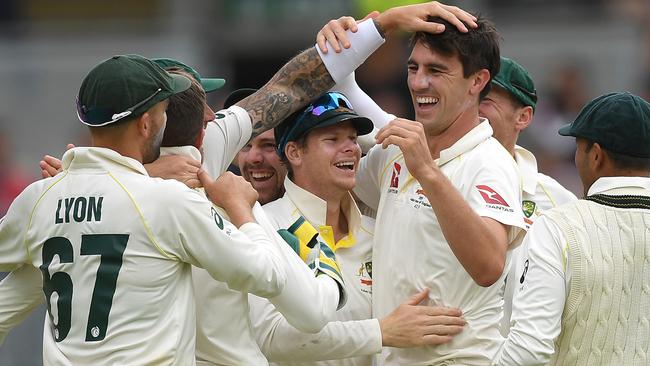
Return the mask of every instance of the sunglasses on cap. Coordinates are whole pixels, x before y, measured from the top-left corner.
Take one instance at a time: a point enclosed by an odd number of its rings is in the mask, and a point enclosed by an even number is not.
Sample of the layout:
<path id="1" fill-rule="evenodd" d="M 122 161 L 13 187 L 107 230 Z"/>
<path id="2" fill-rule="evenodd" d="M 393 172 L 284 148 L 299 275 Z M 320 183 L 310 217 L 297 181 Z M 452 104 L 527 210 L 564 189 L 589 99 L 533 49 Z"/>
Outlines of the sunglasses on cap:
<path id="1" fill-rule="evenodd" d="M 99 107 L 90 109 L 80 103 L 79 97 L 76 98 L 77 115 L 80 121 L 85 124 L 94 127 L 101 127 L 113 123 L 130 115 L 138 108 L 152 99 L 163 90 L 159 87 L 155 92 L 143 100 L 122 112 L 113 114 L 108 109 Z"/>
<path id="2" fill-rule="evenodd" d="M 325 94 L 318 99 L 307 108 L 297 119 L 297 122 L 304 118 L 310 114 L 315 116 L 319 116 L 327 111 L 332 110 L 343 107 L 349 109 L 353 109 L 350 102 L 343 94 L 336 92 L 330 92 Z"/>

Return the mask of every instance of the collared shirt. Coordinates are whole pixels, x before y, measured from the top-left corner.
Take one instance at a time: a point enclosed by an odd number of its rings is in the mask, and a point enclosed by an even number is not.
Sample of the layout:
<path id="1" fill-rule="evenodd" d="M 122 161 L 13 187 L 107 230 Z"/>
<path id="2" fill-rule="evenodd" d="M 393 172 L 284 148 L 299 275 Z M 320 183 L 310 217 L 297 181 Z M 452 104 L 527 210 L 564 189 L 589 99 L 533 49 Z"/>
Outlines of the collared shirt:
<path id="1" fill-rule="evenodd" d="M 190 264 L 205 268 L 213 278 L 227 282 L 232 289 L 256 292 L 264 296 L 275 296 L 282 291 L 286 279 L 282 262 L 258 224 L 249 223 L 226 235 L 222 219 L 203 196 L 178 182 L 149 178 L 141 163 L 109 149 L 78 147 L 65 152 L 62 162 L 64 172 L 54 177 L 33 183 L 17 199 L 8 213 L 0 222 L 0 269 L 5 270 L 21 264 L 43 267 L 45 293 L 57 291 L 58 301 L 54 308 L 57 324 L 47 321 L 44 336 L 44 364 L 49 365 L 88 364 L 119 364 L 127 360 L 142 364 L 193 365 L 194 359 L 195 316 Z M 102 339 L 101 346 L 88 346 L 92 342 Z M 98 301 L 110 306 L 95 307 Z M 48 301 L 53 301 L 53 294 L 48 294 Z"/>
<path id="2" fill-rule="evenodd" d="M 450 360 L 462 364 L 488 364 L 503 340 L 498 327 L 502 312 L 502 288 L 509 261 L 500 280 L 488 288 L 480 287 L 464 269 L 448 245 L 436 216 L 419 184 L 409 173 L 401 152 L 395 145 L 384 149 L 376 145 L 362 161 L 354 194 L 372 208 L 378 208 L 373 257 L 374 274 L 373 299 L 374 316 L 381 318 L 415 293 L 430 288 L 428 305 L 437 305 L 459 307 L 468 323 L 463 331 L 448 344 L 432 347 L 421 347 L 402 350 L 388 348 L 386 363 L 393 365 L 428 365 Z M 520 207 L 521 200 L 517 168 L 512 157 L 492 136 L 492 128 L 484 118 L 481 123 L 447 149 L 442 151 L 436 163 L 478 215 L 492 218 L 509 227 L 509 241 L 513 240 L 524 225 Z"/>
<path id="3" fill-rule="evenodd" d="M 341 365 L 359 366 L 372 364 L 370 355 L 381 351 L 381 334 L 377 319 L 371 319 L 372 261 L 372 245 L 374 220 L 361 215 L 351 195 L 347 195 L 341 204 L 348 222 L 349 232 L 347 236 L 334 243 L 332 227 L 326 224 L 327 202 L 293 183 L 290 179 L 285 178 L 285 194 L 282 198 L 267 204 L 263 207 L 276 229 L 287 228 L 302 216 L 318 231 L 322 239 L 334 248 L 345 283 L 348 299 L 344 307 L 337 311 L 335 321 L 331 322 L 319 333 L 309 334 L 299 332 L 287 324 L 266 300 L 251 296 L 251 318 L 260 346 L 269 359 L 283 365 Z M 333 358 L 342 358 L 338 360 L 315 362 Z"/>
<path id="4" fill-rule="evenodd" d="M 524 240 L 524 245 L 528 246 L 527 259 L 530 263 L 517 275 L 525 279 L 522 289 L 515 293 L 510 333 L 499 355 L 493 364 L 504 365 L 535 365 L 548 363 L 554 351 L 554 342 L 561 332 L 561 320 L 571 281 L 571 266 L 566 239 L 557 225 L 545 216 L 541 216 L 530 229 Z M 589 196 L 601 193 L 612 195 L 623 194 L 636 194 L 650 196 L 650 178 L 638 177 L 602 177 L 592 184 L 588 192 Z"/>
<path id="5" fill-rule="evenodd" d="M 514 157 L 518 167 L 521 179 L 522 195 L 522 209 L 527 230 L 542 212 L 552 208 L 577 199 L 575 195 L 560 185 L 557 181 L 550 177 L 538 172 L 536 159 L 532 153 L 520 146 L 516 145 Z M 502 335 L 507 336 L 510 326 L 510 320 L 512 309 L 512 300 L 514 293 L 519 287 L 520 277 L 516 277 L 525 266 L 527 247 L 521 244 L 527 231 L 521 231 L 512 247 L 510 270 L 506 279 L 504 294 L 504 314 L 501 324 Z"/>

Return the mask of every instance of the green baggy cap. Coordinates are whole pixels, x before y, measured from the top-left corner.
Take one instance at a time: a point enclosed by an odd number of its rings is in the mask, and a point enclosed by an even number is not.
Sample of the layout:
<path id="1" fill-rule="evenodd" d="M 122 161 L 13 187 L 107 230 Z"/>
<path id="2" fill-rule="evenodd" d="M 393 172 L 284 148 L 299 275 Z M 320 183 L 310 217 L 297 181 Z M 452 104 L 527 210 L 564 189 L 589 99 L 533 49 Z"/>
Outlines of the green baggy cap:
<path id="1" fill-rule="evenodd" d="M 126 117 L 133 118 L 142 114 L 158 103 L 177 93 L 187 90 L 192 83 L 189 79 L 180 75 L 171 75 L 147 58 L 137 55 L 118 55 L 102 62 L 91 70 L 82 82 L 77 99 L 77 113 L 81 122 L 92 127 L 105 126 L 120 121 Z"/>
<path id="2" fill-rule="evenodd" d="M 157 58 L 152 60 L 161 67 L 165 69 L 177 67 L 185 71 L 193 76 L 201 85 L 206 93 L 208 93 L 219 89 L 226 83 L 225 79 L 219 78 L 203 78 L 196 70 L 185 64 L 177 60 L 172 59 L 168 58 Z"/>
<path id="3" fill-rule="evenodd" d="M 585 105 L 573 122 L 562 127 L 558 131 L 560 135 L 584 138 L 591 141 L 596 142 L 609 151 L 630 156 L 646 158 L 650 157 L 650 104 L 640 97 L 627 92 L 616 92 L 599 96 Z"/>
<path id="4" fill-rule="evenodd" d="M 525 106 L 531 106 L 534 112 L 537 100 L 537 95 L 534 83 L 528 72 L 520 65 L 514 61 L 505 57 L 501 57 L 500 72 L 492 79 L 492 83 L 504 89 L 522 104 Z"/>

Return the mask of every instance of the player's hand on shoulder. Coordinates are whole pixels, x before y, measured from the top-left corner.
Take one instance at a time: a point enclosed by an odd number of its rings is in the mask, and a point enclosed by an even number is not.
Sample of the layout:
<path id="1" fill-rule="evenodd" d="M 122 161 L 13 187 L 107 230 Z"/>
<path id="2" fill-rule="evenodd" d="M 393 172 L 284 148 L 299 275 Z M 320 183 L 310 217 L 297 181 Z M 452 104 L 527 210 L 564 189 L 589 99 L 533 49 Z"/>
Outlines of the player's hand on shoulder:
<path id="1" fill-rule="evenodd" d="M 62 167 L 61 160 L 50 155 L 44 155 L 41 161 L 39 162 L 39 166 L 41 170 L 41 174 L 42 178 L 49 178 L 54 176 L 62 171 Z M 66 150 L 70 150 L 76 146 L 73 144 L 66 144 Z"/>
<path id="2" fill-rule="evenodd" d="M 239 227 L 245 222 L 254 221 L 252 214 L 252 207 L 258 198 L 258 194 L 251 184 L 242 177 L 234 174 L 230 172 L 226 172 L 215 180 L 210 177 L 204 170 L 199 170 L 198 177 L 203 186 L 208 197 L 212 203 L 224 209 L 231 219 L 232 223 Z"/>
<path id="3" fill-rule="evenodd" d="M 201 186 L 201 183 L 198 178 L 198 172 L 201 167 L 201 162 L 187 156 L 181 155 L 167 155 L 160 157 L 152 163 L 144 165 L 149 175 L 153 177 L 159 177 L 165 179 L 173 179 L 185 184 L 190 188 L 196 188 Z"/>
<path id="4" fill-rule="evenodd" d="M 258 198 L 258 193 L 249 182 L 245 180 L 242 176 L 236 175 L 230 172 L 226 172 L 217 178 L 212 188 L 214 189 L 215 195 L 219 195 L 219 198 L 214 198 L 220 202 L 220 206 L 226 208 L 235 204 L 245 203 L 248 207 L 252 207 Z"/>

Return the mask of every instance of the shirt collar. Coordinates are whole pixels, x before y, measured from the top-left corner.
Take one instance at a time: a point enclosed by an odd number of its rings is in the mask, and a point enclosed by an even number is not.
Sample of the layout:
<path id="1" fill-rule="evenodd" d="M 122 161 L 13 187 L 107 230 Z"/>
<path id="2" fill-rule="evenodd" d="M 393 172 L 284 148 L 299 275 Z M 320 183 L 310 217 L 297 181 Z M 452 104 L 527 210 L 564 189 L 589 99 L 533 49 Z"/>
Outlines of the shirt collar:
<path id="1" fill-rule="evenodd" d="M 284 182 L 285 193 L 300 212 L 303 217 L 315 227 L 319 229 L 326 226 L 327 202 L 298 186 L 287 177 Z M 361 225 L 361 214 L 351 194 L 348 192 L 341 205 L 346 215 L 348 222 L 348 226 L 349 234 L 353 234 L 359 232 Z"/>
<path id="2" fill-rule="evenodd" d="M 198 161 L 202 161 L 201 152 L 196 147 L 189 145 L 185 146 L 167 147 L 160 147 L 160 156 L 175 155 L 180 155 L 190 157 Z"/>
<path id="3" fill-rule="evenodd" d="M 538 181 L 538 169 L 536 159 L 532 153 L 521 146 L 515 145 L 515 152 L 514 157 L 517 164 L 522 183 L 521 184 L 523 191 L 531 195 L 535 193 Z"/>
<path id="4" fill-rule="evenodd" d="M 65 152 L 62 158 L 62 167 L 64 170 L 73 169 L 79 169 L 96 165 L 117 170 L 124 170 L 148 176 L 148 174 L 142 163 L 132 158 L 124 156 L 111 149 L 98 147 L 76 147 Z"/>
<path id="5" fill-rule="evenodd" d="M 483 118 L 480 118 L 480 123 L 448 148 L 440 151 L 440 156 L 437 160 L 438 166 L 441 166 L 461 155 L 471 150 L 482 142 L 492 137 L 493 131 L 487 119 Z"/>
<path id="6" fill-rule="evenodd" d="M 650 177 L 601 177 L 592 184 L 587 193 L 588 196 L 618 189 L 625 188 L 639 189 L 643 190 L 650 191 Z"/>

